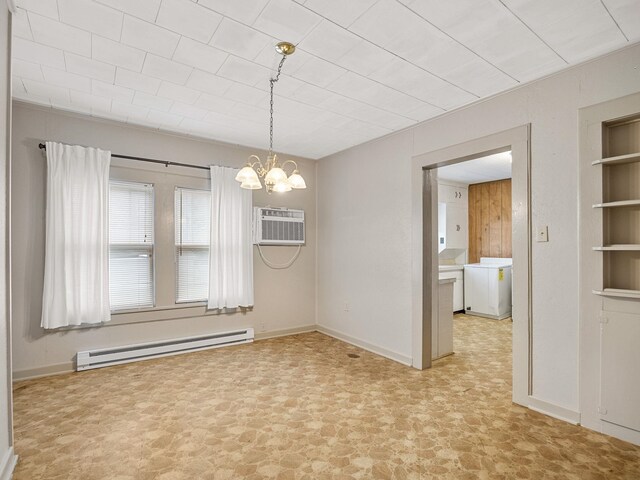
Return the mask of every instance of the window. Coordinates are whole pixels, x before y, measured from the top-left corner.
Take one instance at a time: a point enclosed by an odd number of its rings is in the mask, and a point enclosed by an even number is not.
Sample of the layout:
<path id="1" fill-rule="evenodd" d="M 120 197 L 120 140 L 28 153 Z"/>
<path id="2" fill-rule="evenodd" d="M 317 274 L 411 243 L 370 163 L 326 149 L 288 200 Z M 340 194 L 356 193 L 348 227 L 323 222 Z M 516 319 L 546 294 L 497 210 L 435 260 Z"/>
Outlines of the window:
<path id="1" fill-rule="evenodd" d="M 175 235 L 176 257 L 176 303 L 206 301 L 208 297 L 209 277 L 210 216 L 210 208 L 211 196 L 209 191 L 180 188 L 175 189 Z"/>
<path id="2" fill-rule="evenodd" d="M 150 307 L 154 307 L 153 256 L 154 243 L 153 202 L 153 186 L 149 184 L 115 181 L 109 183 L 109 277 L 110 303 L 112 311 Z"/>

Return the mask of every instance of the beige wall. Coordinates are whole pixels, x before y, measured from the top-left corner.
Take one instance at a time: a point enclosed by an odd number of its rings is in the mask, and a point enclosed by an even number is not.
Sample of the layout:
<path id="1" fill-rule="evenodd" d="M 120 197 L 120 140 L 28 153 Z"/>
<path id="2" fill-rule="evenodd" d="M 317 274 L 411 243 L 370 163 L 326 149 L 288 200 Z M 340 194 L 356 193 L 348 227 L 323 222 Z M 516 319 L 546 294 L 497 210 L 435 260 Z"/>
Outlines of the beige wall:
<path id="1" fill-rule="evenodd" d="M 298 259 L 288 270 L 268 269 L 254 249 L 255 307 L 249 313 L 205 314 L 204 307 L 165 309 L 143 314 L 114 315 L 110 326 L 47 333 L 40 326 L 44 249 L 44 205 L 46 161 L 37 146 L 40 141 L 49 140 L 100 147 L 116 153 L 205 165 L 215 164 L 240 167 L 255 150 L 165 133 L 18 103 L 14 103 L 13 114 L 12 230 L 13 252 L 13 368 L 17 378 L 49 371 L 70 369 L 76 351 L 194 335 L 243 327 L 253 327 L 257 333 L 275 332 L 302 327 L 313 327 L 315 323 L 316 232 L 315 227 L 316 196 L 315 161 L 296 158 L 308 185 L 307 190 L 268 195 L 263 190 L 254 192 L 254 206 L 270 205 L 304 209 L 306 214 L 306 242 Z M 156 244 L 166 252 L 171 251 L 173 238 L 172 193 L 174 186 L 207 186 L 206 171 L 181 169 L 113 159 L 112 176 L 150 182 L 167 194 L 162 198 L 172 204 L 156 210 Z M 158 307 L 169 306 L 174 279 L 164 275 L 157 277 L 157 286 L 165 293 L 158 298 Z M 295 251 L 295 247 L 268 247 L 263 249 L 270 260 L 283 264 Z M 163 255 L 164 260 L 157 256 L 156 270 L 173 271 L 173 256 Z M 161 209 L 166 215 L 158 216 Z"/>
<path id="2" fill-rule="evenodd" d="M 531 123 L 531 144 L 532 224 L 549 226 L 549 243 L 532 243 L 533 358 L 533 397 L 547 404 L 571 412 L 580 412 L 578 388 L 579 279 L 578 244 L 578 108 L 640 91 L 640 46 L 636 45 L 426 122 L 386 137 L 319 160 L 318 168 L 318 325 L 390 352 L 397 356 L 411 357 L 412 299 L 412 232 L 422 228 L 412 220 L 412 157 Z"/>
<path id="3" fill-rule="evenodd" d="M 10 338 L 10 310 L 8 304 L 8 293 L 9 289 L 7 243 L 8 224 L 7 219 L 7 177 L 11 127 L 10 96 L 10 15 L 5 2 L 0 2 L 0 178 L 0 273 L 0 330 L 0 478 L 9 478 L 16 459 L 13 453 L 11 376 Z"/>

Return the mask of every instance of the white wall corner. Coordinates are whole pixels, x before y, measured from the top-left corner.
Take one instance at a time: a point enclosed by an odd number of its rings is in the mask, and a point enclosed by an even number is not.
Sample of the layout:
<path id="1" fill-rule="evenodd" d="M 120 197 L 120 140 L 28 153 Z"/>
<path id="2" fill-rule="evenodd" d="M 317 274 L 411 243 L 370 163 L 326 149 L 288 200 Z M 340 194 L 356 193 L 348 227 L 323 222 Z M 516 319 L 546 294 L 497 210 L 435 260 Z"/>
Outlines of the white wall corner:
<path id="1" fill-rule="evenodd" d="M 7 4 L 9 11 L 13 14 L 15 14 L 17 10 L 17 8 L 15 0 L 7 0 Z"/>
<path id="2" fill-rule="evenodd" d="M 535 411 L 572 424 L 579 425 L 581 421 L 581 416 L 580 412 L 574 411 L 536 398 L 529 395 L 528 408 Z"/>
<path id="3" fill-rule="evenodd" d="M 406 366 L 412 367 L 412 357 L 396 352 L 387 349 L 367 342 L 344 333 L 319 325 L 317 327 L 317 331 L 324 334 L 350 344 L 389 359 L 393 360 Z"/>
<path id="4" fill-rule="evenodd" d="M 0 463 L 0 480 L 11 480 L 13 472 L 18 460 L 18 456 L 14 452 L 13 447 L 10 447 L 5 454 L 2 459 Z"/>

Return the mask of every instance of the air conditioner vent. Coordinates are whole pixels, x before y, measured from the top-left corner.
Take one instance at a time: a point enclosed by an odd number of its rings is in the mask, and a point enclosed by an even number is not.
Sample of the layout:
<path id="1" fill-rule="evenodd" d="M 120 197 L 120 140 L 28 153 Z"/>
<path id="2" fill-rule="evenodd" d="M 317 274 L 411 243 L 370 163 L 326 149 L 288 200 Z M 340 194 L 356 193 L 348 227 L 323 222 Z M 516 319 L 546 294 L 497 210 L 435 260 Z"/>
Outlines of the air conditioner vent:
<path id="1" fill-rule="evenodd" d="M 270 208 L 254 207 L 254 244 L 261 245 L 301 245 L 305 243 L 305 238 L 304 211 L 280 208 Z"/>

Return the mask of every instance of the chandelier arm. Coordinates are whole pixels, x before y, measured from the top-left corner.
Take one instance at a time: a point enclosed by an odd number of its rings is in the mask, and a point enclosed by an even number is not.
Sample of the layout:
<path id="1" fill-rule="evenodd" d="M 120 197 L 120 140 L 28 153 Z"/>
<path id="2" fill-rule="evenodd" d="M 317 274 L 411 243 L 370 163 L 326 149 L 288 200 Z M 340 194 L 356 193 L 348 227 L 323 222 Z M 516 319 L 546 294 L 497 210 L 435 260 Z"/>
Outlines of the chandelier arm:
<path id="1" fill-rule="evenodd" d="M 269 156 L 272 156 L 273 152 L 273 130 L 274 92 L 274 85 L 279 79 L 281 72 L 283 64 L 287 57 L 286 54 L 283 54 L 279 64 L 275 78 L 270 78 L 270 137 Z"/>
<path id="2" fill-rule="evenodd" d="M 287 163 L 292 163 L 294 166 L 294 171 L 298 170 L 298 167 L 296 162 L 292 160 L 289 159 L 282 163 L 282 167 L 284 170 L 285 165 L 289 164 Z"/>

